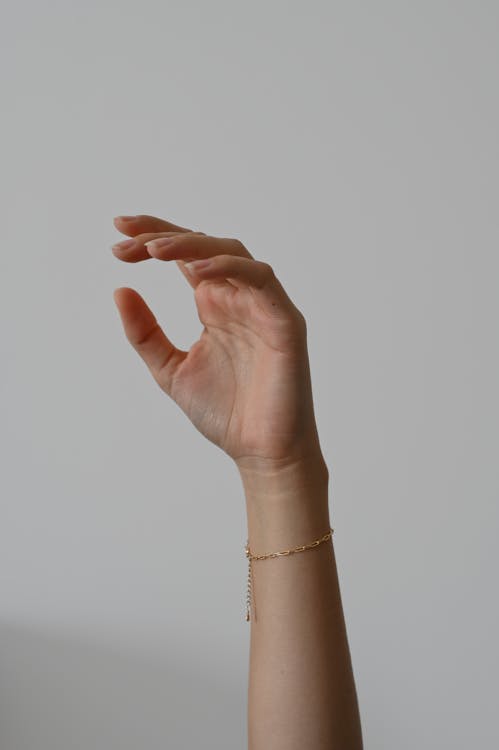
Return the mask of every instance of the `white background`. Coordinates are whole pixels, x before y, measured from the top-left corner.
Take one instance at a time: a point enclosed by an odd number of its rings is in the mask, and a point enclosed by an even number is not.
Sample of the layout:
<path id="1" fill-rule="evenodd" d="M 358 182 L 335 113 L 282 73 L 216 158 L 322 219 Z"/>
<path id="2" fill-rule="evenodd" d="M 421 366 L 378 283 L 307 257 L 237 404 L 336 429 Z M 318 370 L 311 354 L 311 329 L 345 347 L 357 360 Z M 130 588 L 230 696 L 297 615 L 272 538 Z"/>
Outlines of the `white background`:
<path id="1" fill-rule="evenodd" d="M 121 237 L 111 223 L 116 214 L 150 213 L 206 233 L 240 238 L 256 258 L 267 260 L 307 319 L 316 416 L 331 479 L 331 520 L 367 750 L 464 749 L 497 746 L 498 603 L 498 197 L 498 4 L 491 2 L 216 1 L 66 2 L 4 2 L 1 20 L 1 286 L 0 745 L 3 750 L 161 750 L 165 748 L 245 748 L 249 625 L 244 621 L 246 517 L 240 479 L 230 459 L 201 436 L 161 390 L 125 339 L 111 293 L 118 286 L 133 286 L 145 297 L 174 343 L 187 349 L 201 331 L 190 289 L 177 268 L 155 260 L 127 265 L 114 258 L 109 247 Z"/>

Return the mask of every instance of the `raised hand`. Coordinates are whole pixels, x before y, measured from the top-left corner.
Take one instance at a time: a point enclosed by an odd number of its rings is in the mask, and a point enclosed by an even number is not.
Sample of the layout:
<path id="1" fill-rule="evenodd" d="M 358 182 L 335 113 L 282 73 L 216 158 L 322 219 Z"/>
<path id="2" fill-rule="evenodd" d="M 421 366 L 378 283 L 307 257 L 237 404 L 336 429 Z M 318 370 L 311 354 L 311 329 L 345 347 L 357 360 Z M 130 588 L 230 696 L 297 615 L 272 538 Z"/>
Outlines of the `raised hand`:
<path id="1" fill-rule="evenodd" d="M 152 312 L 138 292 L 128 287 L 116 288 L 114 296 L 128 340 L 142 358 L 159 386 L 177 403 L 200 432 L 234 459 L 240 469 L 272 470 L 293 465 L 320 454 L 313 404 L 306 336 L 305 318 L 288 296 L 269 264 L 255 259 L 239 240 L 215 237 L 192 231 L 156 217 L 141 215 L 127 220 L 119 216 L 114 219 L 116 228 L 133 239 L 132 245 L 121 243 L 113 246 L 114 255 L 124 262 L 136 262 L 152 258 L 175 262 L 193 289 L 199 318 L 204 327 L 199 339 L 186 351 L 177 348 L 161 328 Z"/>

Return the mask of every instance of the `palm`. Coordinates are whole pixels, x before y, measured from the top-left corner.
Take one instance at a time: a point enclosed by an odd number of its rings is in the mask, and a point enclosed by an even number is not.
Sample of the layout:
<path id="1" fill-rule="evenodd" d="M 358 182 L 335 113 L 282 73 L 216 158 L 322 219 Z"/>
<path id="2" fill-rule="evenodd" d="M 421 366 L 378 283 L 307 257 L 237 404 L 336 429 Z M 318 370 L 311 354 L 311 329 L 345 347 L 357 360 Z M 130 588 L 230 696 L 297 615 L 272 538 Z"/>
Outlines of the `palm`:
<path id="1" fill-rule="evenodd" d="M 289 455 L 290 448 L 304 429 L 308 405 L 304 396 L 307 392 L 308 367 L 303 345 L 293 341 L 289 328 L 273 320 L 257 305 L 249 288 L 237 288 L 228 282 L 205 281 L 195 288 L 195 301 L 204 330 L 176 371 L 170 391 L 171 395 L 201 433 L 235 459 L 245 456 L 255 456 L 276 459 Z"/>

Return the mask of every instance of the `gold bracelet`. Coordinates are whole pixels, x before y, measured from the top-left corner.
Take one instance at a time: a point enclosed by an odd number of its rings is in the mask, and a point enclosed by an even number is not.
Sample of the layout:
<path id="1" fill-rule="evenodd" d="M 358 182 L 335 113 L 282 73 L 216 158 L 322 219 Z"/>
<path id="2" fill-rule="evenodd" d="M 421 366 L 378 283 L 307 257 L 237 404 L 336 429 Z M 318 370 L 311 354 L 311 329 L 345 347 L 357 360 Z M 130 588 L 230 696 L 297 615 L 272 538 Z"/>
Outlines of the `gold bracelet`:
<path id="1" fill-rule="evenodd" d="M 256 614 L 256 608 L 254 598 L 253 585 L 252 562 L 256 560 L 262 560 L 270 558 L 284 556 L 314 548 L 330 539 L 334 533 L 334 529 L 330 527 L 329 532 L 319 539 L 311 543 L 283 551 L 279 552 L 269 553 L 262 555 L 254 555 L 250 552 L 248 539 L 245 548 L 245 553 L 248 560 L 247 598 L 246 599 L 246 621 L 250 621 L 250 612 L 252 593 L 253 595 L 253 604 Z"/>

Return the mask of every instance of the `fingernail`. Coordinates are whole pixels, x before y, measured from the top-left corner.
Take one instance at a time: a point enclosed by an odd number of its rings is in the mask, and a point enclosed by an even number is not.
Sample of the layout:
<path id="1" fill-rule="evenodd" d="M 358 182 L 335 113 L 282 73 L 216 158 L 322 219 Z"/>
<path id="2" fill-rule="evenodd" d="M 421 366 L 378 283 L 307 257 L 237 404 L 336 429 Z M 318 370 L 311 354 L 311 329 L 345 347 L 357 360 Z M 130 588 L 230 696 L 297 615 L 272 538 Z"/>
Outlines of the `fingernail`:
<path id="1" fill-rule="evenodd" d="M 135 240 L 131 239 L 127 240 L 114 244 L 111 249 L 125 250 L 130 249 L 136 245 Z"/>
<path id="2" fill-rule="evenodd" d="M 189 273 L 203 269 L 206 269 L 210 265 L 211 259 L 200 259 L 184 263 L 184 266 Z"/>
<path id="3" fill-rule="evenodd" d="M 116 218 L 126 222 L 135 220 L 138 217 L 131 215 L 121 215 L 116 217 L 114 218 Z"/>
<path id="4" fill-rule="evenodd" d="M 168 246 L 174 241 L 175 237 L 168 237 L 164 238 L 158 238 L 144 243 L 146 247 L 150 248 L 154 250 L 160 250 Z"/>

